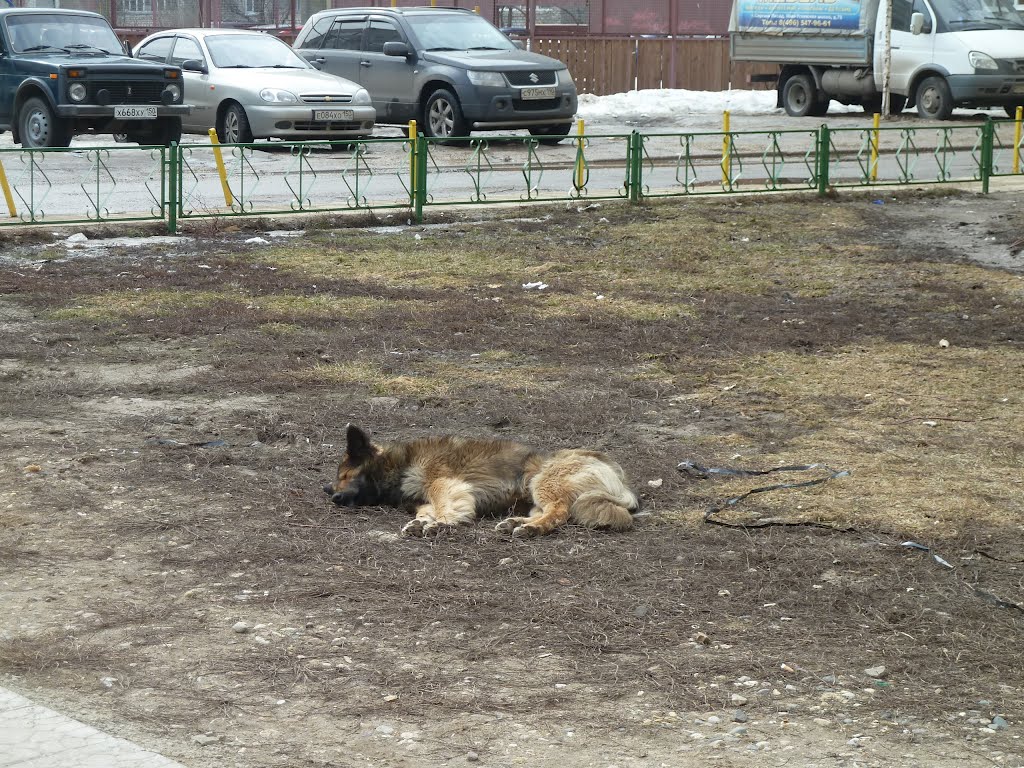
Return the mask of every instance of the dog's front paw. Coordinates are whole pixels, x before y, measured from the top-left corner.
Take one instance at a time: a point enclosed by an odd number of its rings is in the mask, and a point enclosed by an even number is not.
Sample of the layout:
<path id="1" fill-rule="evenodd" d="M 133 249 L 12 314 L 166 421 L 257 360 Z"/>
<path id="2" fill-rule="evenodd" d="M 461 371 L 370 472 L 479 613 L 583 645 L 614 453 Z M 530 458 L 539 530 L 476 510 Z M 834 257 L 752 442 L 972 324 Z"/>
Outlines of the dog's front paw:
<path id="1" fill-rule="evenodd" d="M 504 534 L 514 534 L 515 529 L 526 522 L 526 518 L 516 517 L 509 517 L 496 524 L 495 529 L 496 532 Z"/>
<path id="2" fill-rule="evenodd" d="M 406 536 L 415 537 L 423 537 L 425 524 L 423 520 L 417 519 L 413 519 L 402 528 L 402 534 Z"/>
<path id="3" fill-rule="evenodd" d="M 437 521 L 431 521 L 422 526 L 422 536 L 425 538 L 432 538 L 437 536 L 442 533 L 453 531 L 457 527 L 451 524 Z"/>

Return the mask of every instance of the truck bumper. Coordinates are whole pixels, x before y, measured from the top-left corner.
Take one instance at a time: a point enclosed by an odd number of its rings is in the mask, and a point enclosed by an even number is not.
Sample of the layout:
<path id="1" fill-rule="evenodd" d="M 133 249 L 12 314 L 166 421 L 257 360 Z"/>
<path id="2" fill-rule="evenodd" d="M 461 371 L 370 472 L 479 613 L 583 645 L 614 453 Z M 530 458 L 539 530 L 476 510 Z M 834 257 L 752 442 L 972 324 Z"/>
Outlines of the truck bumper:
<path id="1" fill-rule="evenodd" d="M 1024 104 L 1024 77 L 999 74 L 985 75 L 948 76 L 948 81 L 955 104 L 978 108 L 989 106 L 994 107 L 1003 107 Z"/>

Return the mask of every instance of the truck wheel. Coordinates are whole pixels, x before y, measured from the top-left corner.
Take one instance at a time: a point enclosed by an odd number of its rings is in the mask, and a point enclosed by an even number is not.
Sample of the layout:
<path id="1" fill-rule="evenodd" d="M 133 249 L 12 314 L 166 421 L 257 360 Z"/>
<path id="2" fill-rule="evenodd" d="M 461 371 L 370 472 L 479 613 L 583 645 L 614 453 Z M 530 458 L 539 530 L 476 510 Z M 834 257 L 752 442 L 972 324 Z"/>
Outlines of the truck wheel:
<path id="1" fill-rule="evenodd" d="M 812 108 L 808 113 L 809 116 L 821 117 L 827 115 L 831 100 L 826 95 L 816 100 Z"/>
<path id="2" fill-rule="evenodd" d="M 218 121 L 216 131 L 220 142 L 229 144 L 240 143 L 250 143 L 254 140 L 244 108 L 239 104 L 232 102 L 225 108 Z"/>
<path id="3" fill-rule="evenodd" d="M 456 97 L 449 91 L 445 89 L 438 89 L 431 94 L 424 105 L 424 118 L 422 128 L 425 137 L 445 139 L 455 137 L 467 136 L 469 132 L 467 124 L 463 117 L 460 105 Z"/>
<path id="4" fill-rule="evenodd" d="M 932 76 L 924 79 L 919 85 L 916 92 L 916 103 L 918 112 L 921 117 L 936 120 L 946 120 L 951 116 L 953 108 L 952 94 L 945 79 L 939 76 Z"/>
<path id="5" fill-rule="evenodd" d="M 802 117 L 811 115 L 819 101 L 817 97 L 817 90 L 811 77 L 806 74 L 796 74 L 787 80 L 783 89 L 782 100 L 786 113 L 791 116 Z"/>
<path id="6" fill-rule="evenodd" d="M 65 122 L 54 115 L 49 105 L 44 99 L 37 97 L 30 97 L 22 106 L 17 119 L 22 147 L 31 149 L 51 147 L 67 147 L 70 143 L 72 136 Z"/>

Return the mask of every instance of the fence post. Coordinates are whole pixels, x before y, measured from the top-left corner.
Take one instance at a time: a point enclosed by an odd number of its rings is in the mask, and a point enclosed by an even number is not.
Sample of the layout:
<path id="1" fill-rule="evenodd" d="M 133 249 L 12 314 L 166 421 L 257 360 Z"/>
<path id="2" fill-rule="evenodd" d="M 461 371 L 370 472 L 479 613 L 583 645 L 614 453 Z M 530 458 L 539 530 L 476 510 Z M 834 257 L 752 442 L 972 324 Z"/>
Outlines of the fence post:
<path id="1" fill-rule="evenodd" d="M 427 140 L 423 135 L 418 133 L 414 140 L 414 151 L 416 159 L 416 178 L 414 212 L 415 221 L 420 224 L 423 220 L 423 209 L 427 199 L 427 183 L 428 153 Z"/>
<path id="2" fill-rule="evenodd" d="M 632 204 L 640 201 L 642 181 L 642 164 L 643 140 L 642 135 L 635 129 L 630 135 L 627 147 L 627 178 L 626 182 L 628 199 Z"/>
<path id="3" fill-rule="evenodd" d="M 171 235 L 177 234 L 177 226 L 179 198 L 179 160 L 178 156 L 179 146 L 177 142 L 173 142 L 166 150 L 168 154 L 168 162 L 161 167 L 166 175 L 167 203 L 167 229 Z"/>
<path id="4" fill-rule="evenodd" d="M 990 178 L 993 172 L 993 156 L 995 123 L 991 120 L 987 120 L 982 126 L 982 142 L 980 164 L 980 173 L 982 184 L 982 194 L 989 194 Z"/>
<path id="5" fill-rule="evenodd" d="M 1022 129 L 1022 120 L 1024 120 L 1024 106 L 1017 105 L 1015 112 L 1014 123 L 1015 127 L 1014 132 L 1014 146 L 1012 172 L 1016 175 L 1020 172 L 1021 149 Z"/>
<path id="6" fill-rule="evenodd" d="M 816 168 L 819 196 L 824 196 L 828 193 L 829 185 L 830 143 L 830 132 L 827 124 L 822 124 L 819 129 L 817 139 Z"/>

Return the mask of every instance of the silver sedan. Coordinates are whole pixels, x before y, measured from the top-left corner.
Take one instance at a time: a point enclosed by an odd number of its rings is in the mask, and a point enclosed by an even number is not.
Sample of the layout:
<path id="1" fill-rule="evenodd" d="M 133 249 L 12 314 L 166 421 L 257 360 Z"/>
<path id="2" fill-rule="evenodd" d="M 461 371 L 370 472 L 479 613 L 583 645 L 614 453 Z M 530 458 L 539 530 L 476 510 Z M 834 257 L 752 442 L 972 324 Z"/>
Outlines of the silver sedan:
<path id="1" fill-rule="evenodd" d="M 185 103 L 192 107 L 191 115 L 183 117 L 183 133 L 204 134 L 213 126 L 221 143 L 247 143 L 257 139 L 273 137 L 292 140 L 338 140 L 367 137 L 372 134 L 376 116 L 369 93 L 355 82 L 318 71 L 280 40 L 267 34 L 242 30 L 206 29 L 163 30 L 146 38 L 135 48 L 135 58 L 173 64 L 182 68 L 185 86 Z"/>

